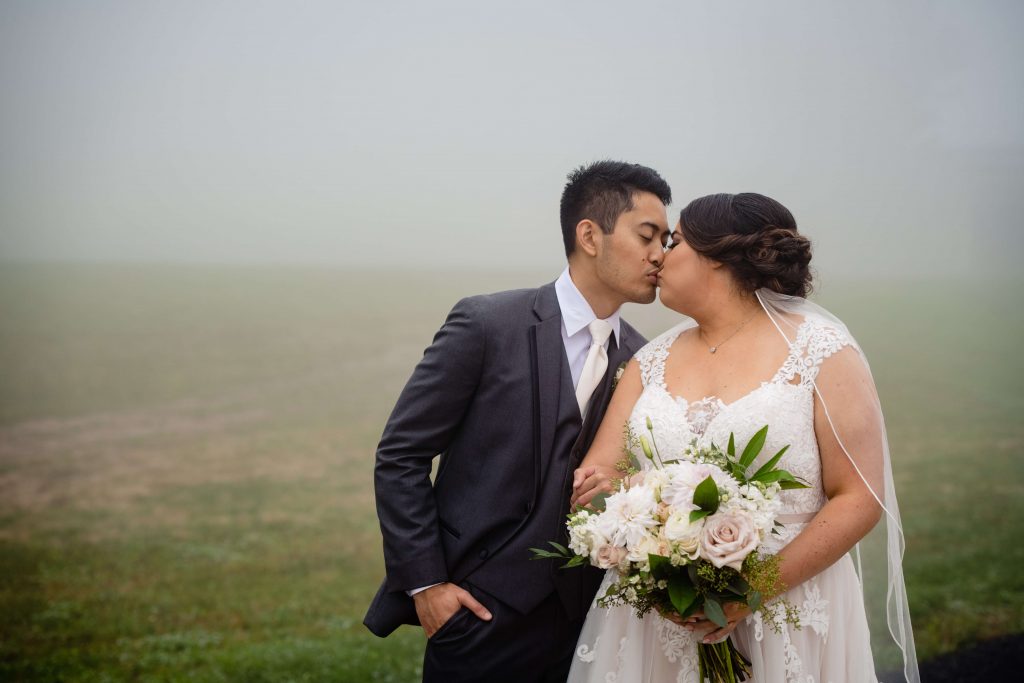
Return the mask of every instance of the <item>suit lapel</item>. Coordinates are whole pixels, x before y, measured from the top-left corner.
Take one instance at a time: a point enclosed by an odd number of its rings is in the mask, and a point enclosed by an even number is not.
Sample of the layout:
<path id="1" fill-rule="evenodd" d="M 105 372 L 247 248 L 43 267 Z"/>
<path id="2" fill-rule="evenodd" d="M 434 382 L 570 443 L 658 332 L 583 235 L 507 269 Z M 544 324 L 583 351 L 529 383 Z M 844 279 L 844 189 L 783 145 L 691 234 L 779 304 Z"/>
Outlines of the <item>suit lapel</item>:
<path id="1" fill-rule="evenodd" d="M 562 357 L 565 353 L 561 335 L 562 321 L 553 282 L 540 288 L 535 303 L 534 312 L 539 320 L 532 328 L 531 348 L 533 359 L 535 458 L 535 491 L 538 493 L 551 456 L 560 401 L 562 366 Z"/>
<path id="2" fill-rule="evenodd" d="M 561 335 L 562 320 L 554 284 L 550 283 L 538 289 L 533 312 L 538 320 L 531 330 L 531 351 L 533 364 L 535 459 L 535 493 L 539 494 L 541 484 L 551 458 L 559 407 L 562 377 L 562 361 L 565 351 Z M 609 347 L 609 366 L 603 379 L 596 389 L 594 399 L 576 443 L 583 455 L 589 446 L 606 411 L 614 378 L 619 367 L 633 356 L 643 340 L 624 323 L 620 330 L 620 343 L 616 344 L 613 337 Z"/>

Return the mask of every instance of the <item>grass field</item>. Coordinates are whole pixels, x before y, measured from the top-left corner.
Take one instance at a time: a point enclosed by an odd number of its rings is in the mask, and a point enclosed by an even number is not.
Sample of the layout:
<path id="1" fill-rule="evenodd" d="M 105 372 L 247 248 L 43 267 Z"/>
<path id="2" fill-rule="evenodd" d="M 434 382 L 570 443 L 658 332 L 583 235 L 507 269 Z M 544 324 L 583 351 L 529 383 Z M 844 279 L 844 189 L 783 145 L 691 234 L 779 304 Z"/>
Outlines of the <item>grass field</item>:
<path id="1" fill-rule="evenodd" d="M 0 681 L 417 681 L 423 636 L 406 627 L 387 640 L 374 639 L 361 625 L 362 614 L 382 575 L 382 560 L 371 485 L 374 446 L 400 387 L 452 302 L 465 294 L 544 282 L 544 274 L 391 273 L 259 268 L 4 265 L 0 275 Z M 1024 445 L 1024 318 L 1012 283 L 828 285 L 819 299 L 846 320 L 871 357 L 887 416 L 908 541 L 906 570 L 920 656 L 929 657 L 993 635 L 1024 631 L 1024 466 L 1019 455 Z M 674 318 L 654 306 L 626 312 L 648 336 L 668 326 Z"/>

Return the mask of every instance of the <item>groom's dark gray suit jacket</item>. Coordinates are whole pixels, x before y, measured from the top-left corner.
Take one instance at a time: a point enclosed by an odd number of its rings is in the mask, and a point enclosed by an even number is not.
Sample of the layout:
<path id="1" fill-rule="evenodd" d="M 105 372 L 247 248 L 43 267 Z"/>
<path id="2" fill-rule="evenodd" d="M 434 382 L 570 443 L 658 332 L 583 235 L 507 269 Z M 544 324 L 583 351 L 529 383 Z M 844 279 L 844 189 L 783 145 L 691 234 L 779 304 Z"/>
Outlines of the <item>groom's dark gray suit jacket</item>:
<path id="1" fill-rule="evenodd" d="M 529 548 L 546 546 L 549 540 L 565 539 L 564 518 L 569 509 L 572 473 L 589 447 L 610 397 L 615 371 L 645 343 L 644 338 L 623 320 L 618 343 L 611 337 L 608 371 L 595 392 L 585 422 L 581 420 L 561 334 L 562 319 L 553 283 L 541 287 L 466 298 L 456 304 L 409 379 L 388 421 L 377 451 L 375 473 L 376 502 L 384 543 L 386 577 L 363 622 L 375 635 L 386 636 L 401 624 L 418 624 L 414 603 L 405 591 L 445 581 L 470 583 L 525 615 L 555 590 L 572 619 L 584 616 L 602 575 L 591 568 L 558 569 L 552 560 L 531 560 Z M 430 482 L 431 460 L 442 455 L 434 484 Z"/>

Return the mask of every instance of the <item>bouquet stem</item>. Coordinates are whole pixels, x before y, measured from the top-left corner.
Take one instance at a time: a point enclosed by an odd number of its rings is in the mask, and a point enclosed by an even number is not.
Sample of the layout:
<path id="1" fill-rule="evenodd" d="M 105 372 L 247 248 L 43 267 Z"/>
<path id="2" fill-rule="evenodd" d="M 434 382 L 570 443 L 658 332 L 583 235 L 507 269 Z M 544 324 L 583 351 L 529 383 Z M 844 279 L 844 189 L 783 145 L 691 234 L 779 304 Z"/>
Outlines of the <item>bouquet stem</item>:
<path id="1" fill-rule="evenodd" d="M 751 675 L 751 662 L 744 657 L 733 645 L 731 638 L 727 638 L 724 642 L 713 644 L 700 644 L 698 648 L 700 676 L 702 682 L 706 681 L 710 683 L 736 683 L 747 680 Z"/>

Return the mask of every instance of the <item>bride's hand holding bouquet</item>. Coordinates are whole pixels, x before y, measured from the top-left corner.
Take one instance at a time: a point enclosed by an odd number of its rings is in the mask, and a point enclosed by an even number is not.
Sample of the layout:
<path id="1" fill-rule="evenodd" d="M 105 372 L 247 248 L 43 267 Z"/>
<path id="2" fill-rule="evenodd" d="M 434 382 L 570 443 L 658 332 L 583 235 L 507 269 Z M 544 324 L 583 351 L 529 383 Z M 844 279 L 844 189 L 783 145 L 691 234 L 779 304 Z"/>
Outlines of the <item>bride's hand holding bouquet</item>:
<path id="1" fill-rule="evenodd" d="M 796 613 L 787 603 L 766 600 L 782 591 L 778 557 L 755 552 L 766 535 L 776 531 L 781 490 L 807 487 L 788 472 L 776 467 L 786 449 L 782 449 L 753 472 L 748 471 L 765 443 L 768 426 L 757 432 L 738 456 L 733 437 L 724 451 L 716 446 L 700 447 L 694 444 L 670 458 L 663 458 L 658 449 L 651 420 L 647 420 L 647 434 L 638 436 L 627 430 L 627 460 L 620 464 L 615 478 L 608 468 L 590 468 L 576 476 L 576 510 L 568 517 L 569 548 L 551 541 L 552 550 L 534 549 L 535 557 L 565 559 L 564 568 L 588 564 L 604 569 L 614 569 L 617 577 L 598 600 L 600 606 L 630 605 L 640 617 L 653 609 L 672 621 L 704 634 L 705 639 L 699 650 L 702 675 L 714 682 L 743 680 L 750 674 L 749 663 L 727 638 L 737 622 L 755 610 L 768 613 L 769 623 L 794 622 Z M 641 454 L 647 466 L 641 467 Z"/>

